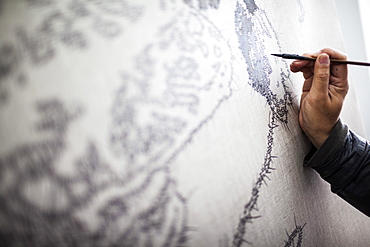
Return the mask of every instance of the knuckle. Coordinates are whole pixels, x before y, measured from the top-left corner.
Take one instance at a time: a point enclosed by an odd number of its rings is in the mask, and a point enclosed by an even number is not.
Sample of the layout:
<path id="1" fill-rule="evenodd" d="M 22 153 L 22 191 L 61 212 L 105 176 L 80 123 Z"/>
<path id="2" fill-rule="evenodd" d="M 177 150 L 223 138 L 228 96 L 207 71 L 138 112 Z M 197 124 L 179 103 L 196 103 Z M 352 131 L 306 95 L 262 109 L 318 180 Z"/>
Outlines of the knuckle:
<path id="1" fill-rule="evenodd" d="M 329 72 L 327 71 L 320 71 L 320 72 L 316 74 L 319 79 L 324 80 L 328 79 L 329 77 Z"/>
<path id="2" fill-rule="evenodd" d="M 332 58 L 343 60 L 347 60 L 347 55 L 344 53 L 338 50 L 328 47 L 322 49 L 321 48 L 320 53 L 325 53 L 329 54 Z"/>

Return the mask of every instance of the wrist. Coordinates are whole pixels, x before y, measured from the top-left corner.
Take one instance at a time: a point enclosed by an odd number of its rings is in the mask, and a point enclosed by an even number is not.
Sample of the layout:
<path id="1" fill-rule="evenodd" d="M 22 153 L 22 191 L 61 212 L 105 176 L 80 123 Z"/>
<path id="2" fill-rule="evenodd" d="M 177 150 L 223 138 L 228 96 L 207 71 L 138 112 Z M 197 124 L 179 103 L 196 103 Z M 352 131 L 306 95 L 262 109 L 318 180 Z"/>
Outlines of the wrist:
<path id="1" fill-rule="evenodd" d="M 305 132 L 308 137 L 313 145 L 318 149 L 320 148 L 329 137 L 331 133 L 338 121 L 338 120 L 332 124 L 328 125 L 331 127 L 321 128 L 316 128 L 306 131 Z"/>
<path id="2" fill-rule="evenodd" d="M 318 149 L 321 147 L 328 138 L 330 136 L 327 134 L 317 134 L 319 135 L 315 135 L 313 136 L 307 135 L 313 145 Z"/>

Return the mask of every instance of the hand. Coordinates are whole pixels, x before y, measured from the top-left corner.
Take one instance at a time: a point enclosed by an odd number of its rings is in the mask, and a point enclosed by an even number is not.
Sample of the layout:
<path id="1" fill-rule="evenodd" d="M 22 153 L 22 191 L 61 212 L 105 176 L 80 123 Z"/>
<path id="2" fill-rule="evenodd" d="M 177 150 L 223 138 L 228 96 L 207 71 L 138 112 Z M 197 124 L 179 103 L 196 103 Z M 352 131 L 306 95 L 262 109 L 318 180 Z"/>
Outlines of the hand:
<path id="1" fill-rule="evenodd" d="M 309 61 L 305 60 L 293 62 L 290 67 L 292 72 L 302 72 L 305 79 L 302 91 L 299 118 L 299 123 L 302 129 L 316 148 L 320 148 L 323 143 L 329 136 L 333 128 L 339 119 L 340 114 L 345 97 L 348 91 L 347 65 L 343 64 L 330 64 L 329 58 L 344 60 L 347 59 L 346 55 L 338 51 L 328 48 L 313 54 L 304 54 L 304 56 L 317 56 L 317 61 Z"/>

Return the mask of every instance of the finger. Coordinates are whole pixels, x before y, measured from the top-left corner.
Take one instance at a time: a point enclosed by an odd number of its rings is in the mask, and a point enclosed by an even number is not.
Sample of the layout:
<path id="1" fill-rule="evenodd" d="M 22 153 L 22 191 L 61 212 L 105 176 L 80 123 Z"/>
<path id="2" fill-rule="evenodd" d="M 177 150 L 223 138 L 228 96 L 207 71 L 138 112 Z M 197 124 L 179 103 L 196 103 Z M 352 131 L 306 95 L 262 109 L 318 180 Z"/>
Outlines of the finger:
<path id="1" fill-rule="evenodd" d="M 333 63 L 335 64 L 331 64 L 331 75 L 336 78 L 339 78 L 339 81 L 345 81 L 348 76 L 348 69 L 346 64 L 337 64 Z"/>
<path id="2" fill-rule="evenodd" d="M 304 78 L 307 79 L 313 76 L 314 72 L 314 68 L 312 67 L 308 67 L 310 68 L 307 68 L 303 70 L 302 71 Z"/>
<path id="3" fill-rule="evenodd" d="M 315 72 L 313 78 L 312 85 L 309 93 L 320 98 L 329 96 L 328 95 L 328 90 L 330 75 L 330 60 L 329 55 L 328 55 L 324 53 L 318 56 L 318 58 L 315 63 Z"/>
<path id="4" fill-rule="evenodd" d="M 291 71 L 295 73 L 296 72 L 300 72 L 306 67 L 310 64 L 310 61 L 304 60 L 297 60 L 293 62 L 292 62 L 290 66 Z"/>
<path id="5" fill-rule="evenodd" d="M 314 67 L 314 61 L 306 60 L 296 60 L 291 64 L 291 68 L 292 72 L 300 72 L 306 67 Z M 312 53 L 305 53 L 301 56 L 310 57 L 314 56 L 314 54 Z"/>
<path id="6" fill-rule="evenodd" d="M 347 56 L 343 53 L 337 50 L 330 48 L 325 48 L 321 50 L 320 53 L 325 53 L 329 55 L 330 57 L 330 58 L 334 59 L 343 60 L 347 60 Z"/>
<path id="7" fill-rule="evenodd" d="M 347 65 L 343 64 L 338 64 L 332 63 L 331 66 L 331 74 L 335 77 L 342 79 L 346 79 L 348 75 L 348 72 Z M 347 56 L 343 53 L 337 50 L 330 48 L 325 48 L 320 51 L 329 55 L 331 59 L 346 60 L 347 60 Z"/>
<path id="8" fill-rule="evenodd" d="M 299 69 L 295 70 L 297 68 L 295 68 L 291 66 L 291 68 L 292 72 L 296 73 L 297 72 L 302 72 L 303 74 L 304 79 L 307 79 L 313 76 L 313 68 L 311 67 L 305 67 L 298 70 Z"/>
<path id="9" fill-rule="evenodd" d="M 310 79 L 305 80 L 303 85 L 302 88 L 302 92 L 309 92 L 312 86 L 313 77 L 308 78 Z"/>
<path id="10" fill-rule="evenodd" d="M 315 62 L 314 61 L 306 60 L 295 60 L 297 61 L 292 62 L 290 66 L 292 72 L 302 72 L 308 68 L 312 68 L 313 70 Z"/>
<path id="11" fill-rule="evenodd" d="M 307 96 L 309 92 L 302 92 L 300 101 L 300 105 L 302 106 L 302 102 L 304 101 L 306 96 Z"/>

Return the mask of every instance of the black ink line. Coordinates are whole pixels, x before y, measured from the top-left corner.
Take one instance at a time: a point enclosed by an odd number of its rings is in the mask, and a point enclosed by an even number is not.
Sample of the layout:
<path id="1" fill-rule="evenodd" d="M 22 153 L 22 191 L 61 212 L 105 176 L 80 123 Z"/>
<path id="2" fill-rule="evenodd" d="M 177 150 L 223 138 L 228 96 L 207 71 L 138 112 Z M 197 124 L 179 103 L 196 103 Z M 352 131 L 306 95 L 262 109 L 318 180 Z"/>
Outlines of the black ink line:
<path id="1" fill-rule="evenodd" d="M 160 28 L 160 36 L 158 44 L 148 44 L 136 57 L 138 75 L 127 72 L 122 73 L 122 85 L 116 93 L 111 113 L 113 122 L 110 139 L 111 149 L 116 156 L 125 158 L 132 169 L 132 174 L 140 172 L 148 165 L 157 163 L 164 156 L 162 164 L 168 165 L 191 140 L 193 135 L 216 113 L 222 103 L 231 96 L 231 84 L 233 73 L 232 62 L 222 58 L 223 52 L 231 50 L 227 42 L 215 26 L 205 16 L 191 12 L 180 18 L 199 22 L 200 28 L 196 30 L 186 29 L 185 37 L 181 32 L 184 23 L 174 20 Z M 208 59 L 214 55 L 217 59 L 216 63 L 210 67 L 214 75 L 203 78 L 198 61 L 194 58 L 193 53 L 197 53 Z M 154 69 L 158 67 L 163 69 L 164 78 L 166 79 L 161 97 L 151 96 L 151 87 L 155 82 L 151 80 L 158 73 Z M 159 51 L 163 54 L 170 48 L 175 46 L 179 51 L 179 55 L 170 61 L 162 61 L 152 55 Z M 199 109 L 205 101 L 205 94 L 215 98 L 210 109 L 203 109 L 205 117 L 198 119 Z M 152 121 L 138 122 L 138 115 L 141 107 L 154 108 L 146 114 Z M 174 114 L 168 114 L 165 109 L 174 109 L 185 110 L 191 114 L 187 118 Z M 203 43 L 202 37 L 211 36 L 214 40 L 214 44 Z M 180 136 L 184 135 L 184 131 L 188 132 L 181 142 L 177 143 Z M 129 92 L 137 92 L 136 96 Z M 176 149 L 171 147 L 176 143 Z M 191 121 L 197 121 L 196 125 Z M 187 128 L 191 124 L 195 126 Z"/>
<path id="2" fill-rule="evenodd" d="M 5 157 L 0 157 L 0 176 L 4 174 L 12 174 L 11 184 L 2 184 L 2 189 L 0 197 L 0 243 L 6 246 L 18 246 L 25 241 L 32 246 L 118 246 L 123 243 L 134 246 L 141 246 L 144 238 L 150 239 L 154 232 L 161 232 L 163 246 L 181 246 L 187 239 L 187 219 L 186 198 L 182 197 L 176 190 L 176 182 L 170 176 L 168 168 L 159 168 L 147 173 L 139 186 L 132 186 L 121 176 L 115 173 L 102 157 L 94 142 L 88 145 L 85 153 L 74 163 L 77 170 L 73 175 L 62 175 L 57 172 L 54 167 L 56 161 L 66 149 L 65 136 L 69 122 L 76 117 L 75 111 L 70 111 L 59 101 L 53 100 L 38 104 L 37 109 L 43 116 L 41 121 L 36 126 L 41 133 L 50 132 L 56 134 L 51 139 L 33 143 L 26 143 L 8 153 Z M 48 199 L 43 205 L 39 205 L 25 196 L 22 192 L 25 187 L 41 186 L 43 182 L 52 185 L 45 188 L 44 192 Z M 134 202 L 139 198 L 144 198 L 147 191 L 153 192 L 153 181 L 159 176 L 164 178 L 151 200 L 146 200 L 148 207 L 144 207 L 136 214 L 131 215 L 133 208 L 139 206 Z M 95 204 L 96 210 L 92 213 L 99 223 L 97 230 L 89 230 L 89 224 L 76 217 L 78 213 L 86 210 L 91 204 Z M 111 237 L 112 228 L 119 226 L 119 221 L 131 222 L 126 229 L 121 227 L 116 238 Z M 101 202 L 98 196 L 110 191 L 120 189 L 118 193 Z M 51 203 L 63 197 L 65 205 Z M 156 239 L 149 242 L 158 242 L 158 235 Z M 6 180 L 0 179 L 0 183 Z"/>
<path id="3" fill-rule="evenodd" d="M 256 182 L 252 190 L 252 195 L 247 203 L 245 204 L 243 213 L 240 219 L 236 232 L 233 237 L 233 241 L 232 246 L 240 246 L 244 243 L 249 243 L 244 237 L 246 230 L 246 223 L 252 223 L 253 220 L 262 217 L 260 216 L 253 215 L 253 212 L 258 210 L 257 204 L 259 196 L 260 190 L 263 184 L 267 184 L 266 180 L 270 180 L 269 175 L 275 169 L 271 166 L 273 159 L 278 157 L 272 155 L 274 129 L 278 127 L 276 122 L 277 118 L 271 115 L 270 119 L 268 137 L 268 143 L 263 165 Z"/>
<path id="4" fill-rule="evenodd" d="M 280 68 L 280 78 L 279 85 L 271 85 L 270 75 L 273 71 L 264 44 L 266 42 L 259 41 L 259 36 L 268 33 L 271 41 L 276 43 L 280 51 L 280 45 L 276 33 L 266 15 L 264 11 L 259 9 L 253 0 L 245 0 L 244 5 L 237 3 L 235 14 L 235 24 L 240 46 L 239 47 L 245 59 L 250 80 L 249 83 L 255 91 L 265 98 L 271 110 L 269 118 L 267 141 L 267 147 L 262 167 L 255 183 L 252 189 L 252 194 L 250 198 L 244 206 L 244 209 L 233 237 L 232 246 L 239 247 L 244 243 L 251 244 L 245 239 L 246 227 L 246 223 L 251 223 L 256 219 L 262 217 L 253 213 L 258 210 L 257 204 L 261 188 L 263 184 L 267 185 L 268 176 L 275 168 L 272 167 L 273 159 L 278 157 L 272 155 L 274 140 L 274 131 L 279 125 L 287 126 L 289 114 L 289 107 L 292 107 L 292 103 L 293 97 L 287 85 L 289 75 L 289 71 L 285 62 L 285 70 Z M 272 87 L 280 88 L 282 89 L 280 94 L 273 92 Z M 262 26 L 264 31 L 255 30 L 255 26 Z"/>
<path id="5" fill-rule="evenodd" d="M 217 9 L 219 8 L 220 0 L 183 0 L 183 2 L 191 7 L 193 7 L 197 9 L 203 10 L 207 10 L 209 8 L 213 9 Z"/>
<path id="6" fill-rule="evenodd" d="M 303 5 L 302 0 L 296 0 L 296 1 L 299 6 L 300 10 L 300 14 L 301 14 L 299 18 L 300 23 L 301 22 L 304 22 L 305 16 L 305 10 Z"/>
<path id="7" fill-rule="evenodd" d="M 300 247 L 302 246 L 303 236 L 303 230 L 306 224 L 306 223 L 302 226 L 297 224 L 296 218 L 294 215 L 295 228 L 291 234 L 289 235 L 287 231 L 286 232 L 288 239 L 285 243 L 284 247 L 291 247 L 291 246 L 295 247 Z M 295 245 L 295 238 L 297 238 L 297 245 Z"/>

